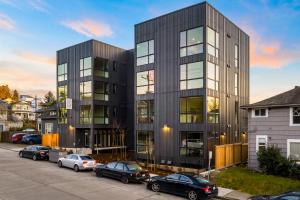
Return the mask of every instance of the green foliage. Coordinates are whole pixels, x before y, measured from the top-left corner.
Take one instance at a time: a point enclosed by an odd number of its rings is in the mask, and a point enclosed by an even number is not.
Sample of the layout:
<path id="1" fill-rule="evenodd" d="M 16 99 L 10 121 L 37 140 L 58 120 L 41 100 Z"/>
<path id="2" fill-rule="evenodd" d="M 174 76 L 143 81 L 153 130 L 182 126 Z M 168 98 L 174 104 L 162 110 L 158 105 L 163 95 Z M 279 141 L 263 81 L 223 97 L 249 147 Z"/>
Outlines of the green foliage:
<path id="1" fill-rule="evenodd" d="M 1 85 L 0 88 L 0 99 L 3 100 L 9 98 L 11 98 L 11 95 L 10 90 L 8 85 Z"/>
<path id="2" fill-rule="evenodd" d="M 19 100 L 19 94 L 17 90 L 14 90 L 12 96 L 12 100 L 14 100 L 16 102 L 20 101 Z"/>
<path id="3" fill-rule="evenodd" d="M 280 149 L 274 146 L 272 146 L 265 149 L 261 149 L 257 154 L 260 169 L 265 173 L 275 175 L 287 177 L 295 177 L 297 176 L 299 172 L 298 170 L 295 162 L 290 160 L 285 157 L 281 155 Z"/>
<path id="4" fill-rule="evenodd" d="M 238 167 L 233 167 L 220 172 L 216 177 L 216 181 L 217 185 L 221 187 L 228 188 L 255 195 L 276 195 L 288 191 L 299 190 L 300 186 L 300 181 L 298 180 L 283 177 L 268 175 L 250 170 L 246 168 Z"/>
<path id="5" fill-rule="evenodd" d="M 37 131 L 37 126 L 36 121 L 25 119 L 23 121 L 23 128 L 21 129 L 36 129 Z"/>
<path id="6" fill-rule="evenodd" d="M 44 99 L 44 101 L 41 105 L 42 107 L 47 108 L 52 106 L 56 104 L 56 99 L 52 92 L 50 90 L 49 92 L 45 94 Z"/>

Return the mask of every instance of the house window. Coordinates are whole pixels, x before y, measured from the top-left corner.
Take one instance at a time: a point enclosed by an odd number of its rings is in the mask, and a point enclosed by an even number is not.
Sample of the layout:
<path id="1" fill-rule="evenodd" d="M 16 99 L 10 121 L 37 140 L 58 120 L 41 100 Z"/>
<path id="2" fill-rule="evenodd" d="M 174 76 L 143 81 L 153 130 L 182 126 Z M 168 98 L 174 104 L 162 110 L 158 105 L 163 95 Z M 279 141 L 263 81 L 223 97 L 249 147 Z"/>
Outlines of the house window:
<path id="1" fill-rule="evenodd" d="M 67 122 L 67 109 L 65 108 L 59 108 L 59 112 L 58 121 L 59 124 L 66 124 Z"/>
<path id="2" fill-rule="evenodd" d="M 191 55 L 203 53 L 203 27 L 198 27 L 193 29 L 192 29 L 181 32 L 180 33 L 180 57 L 190 56 Z"/>
<path id="3" fill-rule="evenodd" d="M 268 117 L 268 109 L 264 109 L 266 108 L 262 109 L 253 109 L 252 112 L 252 118 L 264 117 Z"/>
<path id="4" fill-rule="evenodd" d="M 84 105 L 80 106 L 80 124 L 91 124 L 91 106 L 89 105 Z"/>
<path id="5" fill-rule="evenodd" d="M 58 86 L 58 102 L 65 102 L 65 100 L 67 97 L 67 85 L 63 85 L 65 86 Z"/>
<path id="6" fill-rule="evenodd" d="M 257 153 L 259 151 L 267 148 L 268 139 L 267 135 L 257 135 L 256 138 L 256 149 Z"/>
<path id="7" fill-rule="evenodd" d="M 209 62 L 207 62 L 207 88 L 218 91 L 219 89 L 219 66 L 213 63 Z"/>
<path id="8" fill-rule="evenodd" d="M 208 95 L 207 100 L 207 122 L 210 123 L 219 123 L 219 98 L 213 97 L 209 97 Z"/>
<path id="9" fill-rule="evenodd" d="M 53 133 L 53 123 L 45 123 L 45 133 Z"/>
<path id="10" fill-rule="evenodd" d="M 203 133 L 201 132 L 180 132 L 180 156 L 191 157 L 203 157 L 204 144 L 203 141 Z"/>
<path id="11" fill-rule="evenodd" d="M 94 75 L 98 77 L 101 77 L 108 78 L 109 76 L 108 68 L 109 70 L 108 60 L 103 58 L 97 57 L 94 60 L 95 64 L 94 62 Z"/>
<path id="12" fill-rule="evenodd" d="M 300 139 L 288 139 L 287 142 L 287 157 L 291 159 L 291 160 L 300 161 Z"/>
<path id="13" fill-rule="evenodd" d="M 86 57 L 88 58 L 84 58 L 80 59 L 80 77 L 91 76 L 92 72 L 92 58 L 90 57 Z"/>
<path id="14" fill-rule="evenodd" d="M 209 27 L 207 27 L 207 53 L 210 55 L 218 58 L 219 56 L 219 34 L 214 30 Z"/>
<path id="15" fill-rule="evenodd" d="M 90 81 L 86 81 L 88 82 L 81 82 L 80 85 L 80 100 L 90 100 L 92 97 L 92 82 Z"/>
<path id="16" fill-rule="evenodd" d="M 137 123 L 153 123 L 154 119 L 154 101 L 152 100 L 146 100 L 142 101 L 138 101 L 137 104 Z"/>
<path id="17" fill-rule="evenodd" d="M 234 78 L 235 82 L 235 89 L 234 87 L 235 91 L 235 95 L 238 95 L 238 73 L 235 73 L 235 80 Z"/>
<path id="18" fill-rule="evenodd" d="M 58 82 L 67 80 L 67 63 L 63 63 L 65 64 L 58 65 L 57 70 L 58 78 Z"/>
<path id="19" fill-rule="evenodd" d="M 294 108 L 290 108 L 290 125 L 293 126 L 300 126 L 300 107 L 292 107 Z"/>
<path id="20" fill-rule="evenodd" d="M 109 99 L 109 84 L 105 82 L 99 81 L 95 81 L 94 86 L 94 99 L 97 100 L 108 101 Z"/>
<path id="21" fill-rule="evenodd" d="M 154 63 L 154 40 L 151 40 L 137 44 L 137 49 L 136 47 L 137 55 L 137 66 L 143 65 L 151 63 Z"/>
<path id="22" fill-rule="evenodd" d="M 152 131 L 137 131 L 137 153 L 142 154 L 147 154 L 151 155 L 153 154 L 154 146 L 154 132 Z"/>
<path id="23" fill-rule="evenodd" d="M 235 67 L 237 67 L 238 69 L 239 65 L 239 47 L 236 43 L 235 46 L 235 55 L 234 53 L 235 57 L 234 56 Z"/>
<path id="24" fill-rule="evenodd" d="M 203 62 L 194 62 L 196 63 L 192 63 L 180 65 L 180 90 L 194 89 L 197 88 L 203 88 Z"/>
<path id="25" fill-rule="evenodd" d="M 180 98 L 180 123 L 201 123 L 203 120 L 203 97 L 201 96 L 197 97 L 188 97 Z"/>
<path id="26" fill-rule="evenodd" d="M 94 108 L 94 123 L 97 124 L 109 124 L 109 110 L 107 106 L 97 105 Z"/>
<path id="27" fill-rule="evenodd" d="M 137 95 L 152 93 L 154 93 L 154 70 L 149 70 L 151 71 L 138 72 L 137 75 Z"/>

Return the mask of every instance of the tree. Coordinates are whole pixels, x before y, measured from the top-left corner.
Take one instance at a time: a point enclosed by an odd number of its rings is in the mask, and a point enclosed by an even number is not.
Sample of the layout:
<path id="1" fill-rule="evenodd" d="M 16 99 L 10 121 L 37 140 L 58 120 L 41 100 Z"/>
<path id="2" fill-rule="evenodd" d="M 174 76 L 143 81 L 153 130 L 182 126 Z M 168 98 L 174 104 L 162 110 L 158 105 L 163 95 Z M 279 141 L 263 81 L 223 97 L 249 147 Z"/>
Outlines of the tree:
<path id="1" fill-rule="evenodd" d="M 41 105 L 42 107 L 47 108 L 53 106 L 55 103 L 56 105 L 56 99 L 52 92 L 50 91 L 45 94 L 43 103 Z"/>
<path id="2" fill-rule="evenodd" d="M 9 98 L 11 98 L 10 90 L 8 86 L 9 85 L 1 85 L 0 88 L 0 99 L 3 100 Z"/>
<path id="3" fill-rule="evenodd" d="M 13 93 L 12 98 L 15 102 L 19 101 L 19 94 L 17 90 L 14 90 Z"/>

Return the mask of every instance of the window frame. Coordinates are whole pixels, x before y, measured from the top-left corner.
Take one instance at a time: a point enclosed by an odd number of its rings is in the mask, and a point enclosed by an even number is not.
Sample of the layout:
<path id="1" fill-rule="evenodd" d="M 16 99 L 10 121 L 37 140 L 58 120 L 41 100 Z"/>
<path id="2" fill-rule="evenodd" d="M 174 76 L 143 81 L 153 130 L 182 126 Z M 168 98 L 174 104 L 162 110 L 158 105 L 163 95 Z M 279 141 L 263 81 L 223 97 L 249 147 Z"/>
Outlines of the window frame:
<path id="1" fill-rule="evenodd" d="M 234 92 L 235 96 L 238 96 L 239 94 L 239 75 L 236 71 L 234 74 Z"/>
<path id="2" fill-rule="evenodd" d="M 79 93 L 80 97 L 80 101 L 87 100 L 92 100 L 93 98 L 93 88 L 92 81 L 82 81 L 81 83 L 80 81 Z M 85 92 L 85 85 L 86 83 L 90 83 L 90 87 L 91 91 L 89 92 Z M 88 95 L 86 94 L 90 94 L 90 97 L 85 97 L 85 95 Z"/>
<path id="3" fill-rule="evenodd" d="M 68 79 L 68 63 L 66 63 L 68 62 L 57 65 L 57 82 L 67 81 Z M 59 70 L 58 70 L 60 66 L 64 66 L 64 73 L 60 74 L 59 75 Z M 63 79 L 61 81 L 59 77 L 62 77 L 63 75 Z"/>
<path id="4" fill-rule="evenodd" d="M 300 139 L 287 139 L 287 157 L 289 160 L 290 156 L 290 152 L 291 154 L 290 149 L 290 144 L 293 143 L 300 143 Z"/>
<path id="5" fill-rule="evenodd" d="M 67 124 L 68 120 L 68 110 L 64 107 L 60 107 L 58 110 L 58 124 Z"/>
<path id="6" fill-rule="evenodd" d="M 240 45 L 236 44 L 234 46 L 234 64 L 236 68 L 239 68 L 239 52 L 240 48 L 239 50 L 239 46 Z"/>
<path id="7" fill-rule="evenodd" d="M 269 110 L 268 108 L 253 108 L 251 111 L 251 117 L 254 118 L 268 118 Z M 262 115 L 256 116 L 255 114 L 255 110 L 259 110 L 261 114 L 261 110 L 265 110 L 266 114 L 267 115 L 261 116 Z"/>
<path id="8" fill-rule="evenodd" d="M 206 50 L 208 55 L 213 56 L 217 58 L 219 58 L 219 53 L 220 43 L 219 45 L 220 39 L 219 32 L 218 32 L 212 28 L 208 26 L 206 26 Z M 208 36 L 209 32 L 208 29 L 212 30 L 214 32 L 215 44 L 210 44 L 208 41 Z M 210 54 L 209 51 L 210 48 L 213 48 L 214 49 L 214 53 L 215 55 Z"/>
<path id="9" fill-rule="evenodd" d="M 82 124 L 91 124 L 92 120 L 92 109 L 91 105 L 80 105 L 79 110 L 79 123 Z M 85 115 L 86 114 L 86 110 L 84 110 L 84 113 L 83 110 L 83 108 L 86 108 L 89 107 L 88 113 L 89 114 Z M 83 115 L 81 114 L 83 113 Z"/>
<path id="10" fill-rule="evenodd" d="M 139 124 L 150 124 L 154 123 L 154 100 L 138 100 L 136 106 L 137 104 L 137 106 L 136 123 Z M 140 102 L 145 102 L 147 105 L 147 113 L 145 114 L 140 114 L 139 111 L 139 103 L 142 103 Z M 139 117 L 146 117 L 146 122 L 141 122 L 139 119 Z M 152 107 L 152 112 L 151 110 Z"/>
<path id="11" fill-rule="evenodd" d="M 67 84 L 65 85 L 57 86 L 57 90 L 58 96 L 57 94 L 58 99 L 57 97 L 58 102 L 63 103 L 65 102 L 67 97 L 68 97 L 68 85 Z M 63 88 L 65 96 L 63 97 L 60 95 L 59 88 Z"/>
<path id="12" fill-rule="evenodd" d="M 155 145 L 155 134 L 153 130 L 137 130 L 136 133 L 136 153 L 139 154 L 145 155 L 147 154 L 151 154 L 150 149 L 151 151 L 151 146 L 152 144 L 152 151 L 154 151 Z M 146 133 L 146 143 L 144 144 L 139 143 L 139 132 Z M 144 153 L 143 151 L 139 151 L 139 147 L 146 147 L 146 151 Z M 153 139 L 153 143 L 151 144 L 151 139 Z"/>
<path id="13" fill-rule="evenodd" d="M 179 75 L 180 75 L 180 79 L 179 90 L 181 91 L 186 90 L 199 89 L 204 88 L 204 62 L 202 61 L 198 61 L 198 62 L 194 62 L 182 64 L 179 66 L 180 70 Z M 199 71 L 203 70 L 202 71 L 202 76 L 195 78 L 189 78 L 189 65 L 195 64 L 198 63 L 199 63 L 200 67 L 200 68 L 202 67 L 203 68 Z M 188 88 L 189 84 L 189 82 L 194 81 L 198 81 L 196 80 L 202 81 L 202 87 Z M 184 70 L 185 76 L 183 80 L 181 76 L 181 74 L 183 66 L 186 69 Z M 185 82 L 185 88 L 183 88 L 181 87 L 184 82 Z"/>
<path id="14" fill-rule="evenodd" d="M 259 152 L 259 146 L 260 148 L 259 143 L 259 139 L 263 138 L 264 140 L 265 138 L 266 143 L 265 144 L 265 148 L 269 147 L 268 146 L 268 136 L 266 135 L 256 135 L 256 152 Z"/>
<path id="15" fill-rule="evenodd" d="M 136 95 L 138 95 L 153 94 L 155 91 L 155 70 L 152 69 L 152 70 L 141 71 L 136 73 Z M 138 74 L 142 73 L 146 72 L 147 72 L 147 83 L 146 85 L 142 84 L 139 84 L 138 81 Z M 138 93 L 138 89 L 143 87 L 147 87 L 147 92 L 145 93 Z M 151 83 L 152 80 L 150 80 L 150 72 L 153 71 L 153 79 L 153 83 Z M 153 87 L 153 91 L 151 91 L 150 87 Z"/>
<path id="16" fill-rule="evenodd" d="M 204 132 L 200 131 L 180 131 L 179 134 L 179 142 L 180 140 L 179 149 L 179 156 L 182 157 L 187 157 L 191 158 L 195 157 L 199 157 L 200 156 L 191 156 L 190 152 L 188 155 L 188 150 L 196 149 L 199 150 L 200 155 L 201 153 L 200 157 L 202 157 L 204 156 Z M 188 134 L 199 134 L 199 139 L 196 140 L 200 140 L 200 144 L 202 141 L 202 147 L 192 147 L 187 143 L 192 143 L 187 140 L 192 140 L 188 138 Z M 184 149 L 186 153 L 186 155 L 182 155 L 181 152 L 182 149 Z M 185 146 L 182 146 L 182 141 L 185 140 Z M 182 135 L 185 134 L 186 137 L 183 139 Z"/>
<path id="17" fill-rule="evenodd" d="M 100 81 L 94 81 L 94 87 L 93 98 L 94 100 L 105 101 L 109 101 L 109 84 L 108 82 Z M 102 94 L 101 92 L 97 92 L 96 88 L 99 88 L 95 86 L 98 84 L 104 84 L 104 91 Z M 98 95 L 102 95 L 104 98 L 105 99 L 101 98 L 97 98 Z"/>
<path id="18" fill-rule="evenodd" d="M 294 119 L 294 113 L 293 115 L 294 109 L 295 108 L 299 108 L 300 110 L 300 106 L 298 107 L 290 107 L 290 115 L 289 113 L 290 117 L 290 121 L 289 119 L 290 123 L 289 125 L 292 126 L 300 126 L 300 122 L 299 124 L 296 123 L 295 125 L 294 121 L 293 117 Z M 299 116 L 300 118 L 300 115 Z"/>
<path id="19" fill-rule="evenodd" d="M 154 63 L 155 55 L 154 57 L 155 53 L 154 55 L 155 50 L 154 50 L 155 48 L 154 39 L 149 39 L 151 40 L 147 40 L 143 42 L 140 42 L 136 44 L 136 66 L 141 66 Z M 140 44 L 144 44 L 142 43 L 147 43 L 147 54 L 140 56 L 137 55 L 138 54 L 137 51 L 138 53 L 138 48 L 137 46 Z M 143 58 L 147 58 L 147 63 L 142 64 L 138 64 L 138 60 Z M 153 52 L 150 52 L 150 42 L 152 42 L 153 48 Z M 150 58 L 154 58 L 152 59 L 150 61 Z"/>
<path id="20" fill-rule="evenodd" d="M 53 133 L 54 129 L 54 127 L 53 123 L 48 123 L 50 122 L 46 123 L 45 124 L 45 133 Z M 51 127 L 50 130 L 52 131 L 48 131 L 49 127 Z"/>
<path id="21" fill-rule="evenodd" d="M 200 124 L 204 122 L 204 96 L 190 96 L 186 97 L 180 97 L 179 102 L 179 123 L 182 124 Z M 188 99 L 192 99 L 193 98 L 202 98 L 202 112 L 201 109 L 199 113 L 195 112 L 189 112 L 187 111 L 188 105 Z M 190 115 L 194 115 L 198 116 L 196 115 L 200 114 L 200 121 L 198 122 L 188 122 L 188 116 Z M 184 100 L 185 102 L 185 107 L 186 109 L 184 113 L 181 109 L 181 100 Z M 185 122 L 182 122 L 181 120 L 181 116 L 184 115 L 185 115 Z"/>
<path id="22" fill-rule="evenodd" d="M 110 118 L 109 113 L 109 106 L 105 105 L 95 105 L 94 108 L 93 118 L 94 124 L 107 125 L 109 125 Z M 99 107 L 99 108 L 103 107 L 103 115 L 96 115 L 96 108 Z M 99 119 L 104 121 L 104 123 L 100 123 L 96 122 L 96 119 Z"/>
<path id="23" fill-rule="evenodd" d="M 93 71 L 93 57 L 89 56 L 90 57 L 85 57 L 80 59 L 80 77 L 83 77 L 92 76 L 93 72 L 92 69 Z M 85 68 L 85 61 L 86 59 L 90 59 L 91 64 L 89 68 Z M 90 74 L 85 75 L 85 73 L 88 71 L 90 71 Z"/>
<path id="24" fill-rule="evenodd" d="M 184 57 L 195 55 L 199 54 L 204 53 L 204 30 L 203 26 L 198 26 L 193 28 L 192 28 L 181 31 L 180 30 L 179 37 L 179 57 L 183 58 Z M 193 30 L 198 28 L 202 29 L 202 42 L 197 43 L 190 45 L 188 45 L 188 32 Z M 197 47 L 195 46 L 199 46 L 200 50 L 200 53 L 188 54 L 189 51 L 187 50 L 192 47 Z M 181 34 L 183 34 L 185 35 L 185 39 L 184 43 L 185 43 L 182 47 L 181 44 Z M 182 53 L 184 48 L 185 49 L 184 52 L 185 52 L 183 56 Z"/>
<path id="25" fill-rule="evenodd" d="M 206 88 L 216 91 L 219 91 L 220 73 L 220 69 L 219 65 L 216 64 L 209 61 L 207 61 L 206 64 Z M 213 79 L 209 77 L 208 76 L 208 69 L 209 63 L 213 65 L 214 65 L 214 79 Z M 209 87 L 209 81 L 214 82 L 214 88 Z"/>

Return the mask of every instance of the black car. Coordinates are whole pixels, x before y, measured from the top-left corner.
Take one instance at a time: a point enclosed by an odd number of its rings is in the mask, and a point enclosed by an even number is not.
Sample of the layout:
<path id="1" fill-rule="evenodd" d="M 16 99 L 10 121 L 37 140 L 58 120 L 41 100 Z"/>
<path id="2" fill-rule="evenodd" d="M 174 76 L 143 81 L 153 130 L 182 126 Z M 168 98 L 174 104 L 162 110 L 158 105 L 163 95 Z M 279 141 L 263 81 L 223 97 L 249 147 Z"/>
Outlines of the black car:
<path id="1" fill-rule="evenodd" d="M 197 175 L 190 173 L 176 173 L 164 177 L 160 176 L 156 176 L 151 178 L 147 185 L 147 188 L 155 192 L 164 192 L 186 197 L 191 200 L 206 199 L 217 196 L 218 194 L 218 189 L 216 185 L 212 184 L 207 180 Z"/>
<path id="2" fill-rule="evenodd" d="M 48 160 L 49 158 L 49 152 L 50 148 L 42 146 L 28 146 L 23 149 L 24 150 L 19 151 L 19 156 L 22 158 L 30 158 L 34 160 L 34 161 L 39 160 Z"/>
<path id="3" fill-rule="evenodd" d="M 262 195 L 264 196 L 254 196 L 249 198 L 249 200 L 300 200 L 300 191 L 296 191 L 298 192 L 289 192 L 274 196 Z"/>
<path id="4" fill-rule="evenodd" d="M 103 176 L 112 178 L 120 180 L 124 183 L 126 184 L 130 182 L 141 182 L 146 180 L 149 179 L 150 175 L 149 175 L 148 171 L 142 169 L 136 162 L 124 161 L 118 161 L 114 162 L 111 162 L 105 165 L 97 165 L 95 170 L 96 174 L 96 176 L 100 177 L 104 177 Z"/>

